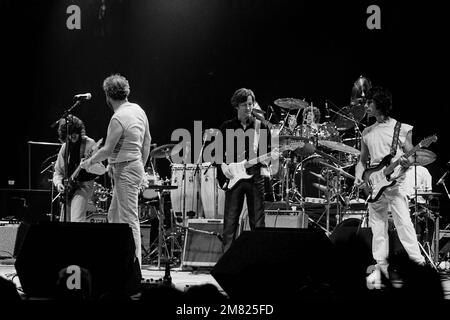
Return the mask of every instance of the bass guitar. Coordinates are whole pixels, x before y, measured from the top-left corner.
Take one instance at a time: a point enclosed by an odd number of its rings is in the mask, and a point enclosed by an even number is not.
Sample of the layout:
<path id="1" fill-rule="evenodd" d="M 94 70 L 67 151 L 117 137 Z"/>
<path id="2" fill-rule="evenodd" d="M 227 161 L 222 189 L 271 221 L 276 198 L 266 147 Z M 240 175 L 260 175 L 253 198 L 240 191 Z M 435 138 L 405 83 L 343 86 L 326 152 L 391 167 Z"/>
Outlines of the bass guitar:
<path id="1" fill-rule="evenodd" d="M 253 174 L 248 174 L 247 169 L 257 164 L 265 161 L 272 158 L 278 158 L 281 153 L 286 150 L 294 150 L 302 147 L 306 144 L 302 141 L 288 141 L 290 142 L 278 148 L 276 148 L 270 152 L 256 158 L 249 160 L 244 160 L 240 162 L 227 164 L 234 178 L 228 179 L 219 169 L 218 172 L 217 179 L 219 187 L 223 190 L 231 190 L 240 181 L 252 178 Z"/>
<path id="2" fill-rule="evenodd" d="M 82 168 L 81 167 L 81 160 L 80 163 L 69 178 L 66 184 L 65 183 L 66 187 L 64 191 L 61 195 L 61 199 L 65 200 L 65 195 L 67 192 L 68 198 L 69 199 L 71 199 L 78 188 L 80 183 L 76 180 Z M 99 147 L 103 141 L 103 138 L 102 138 L 96 142 L 92 147 L 88 154 L 88 156 L 84 159 L 86 159 L 90 158 L 93 154 L 93 153 L 99 149 Z M 96 172 L 92 172 L 100 175 L 104 173 Z"/>
<path id="3" fill-rule="evenodd" d="M 400 163 L 400 158 L 391 163 L 392 159 L 392 155 L 388 154 L 377 166 L 367 168 L 363 173 L 362 178 L 364 182 L 364 189 L 368 197 L 367 202 L 371 203 L 377 201 L 386 189 L 395 185 L 399 177 L 404 174 L 405 170 L 400 167 L 398 167 Z M 409 151 L 402 156 L 408 158 L 412 155 L 419 149 L 423 147 L 427 147 L 433 142 L 437 141 L 437 135 L 433 135 L 424 139 Z"/>

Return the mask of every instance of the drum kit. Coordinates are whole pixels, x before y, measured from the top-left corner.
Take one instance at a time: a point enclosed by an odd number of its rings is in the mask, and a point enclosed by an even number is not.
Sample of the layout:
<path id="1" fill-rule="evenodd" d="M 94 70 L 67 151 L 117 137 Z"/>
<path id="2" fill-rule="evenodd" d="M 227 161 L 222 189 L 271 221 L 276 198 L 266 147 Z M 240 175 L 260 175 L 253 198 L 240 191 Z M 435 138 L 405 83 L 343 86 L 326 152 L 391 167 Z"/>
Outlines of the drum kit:
<path id="1" fill-rule="evenodd" d="M 214 219 L 223 217 L 225 198 L 225 192 L 219 188 L 216 182 L 216 167 L 209 162 L 194 164 L 185 164 L 173 163 L 171 159 L 176 150 L 176 144 L 166 144 L 153 149 L 150 153 L 150 166 L 147 170 L 141 187 L 140 200 L 140 215 L 141 223 L 147 222 L 153 218 L 158 218 L 158 236 L 150 246 L 150 250 L 143 258 L 144 262 L 152 261 L 152 258 L 157 258 L 157 264 L 159 269 L 163 257 L 170 261 L 176 260 L 175 252 L 182 252 L 182 246 L 184 233 L 187 229 L 197 232 L 205 233 L 217 236 L 214 232 L 194 229 L 188 226 L 188 219 L 199 218 Z M 171 178 L 162 180 L 154 165 L 156 159 L 166 159 L 170 162 L 171 170 Z M 171 205 L 170 214 L 164 210 L 164 196 L 170 196 Z M 167 231 L 165 226 L 169 225 L 171 230 Z"/>
<path id="2" fill-rule="evenodd" d="M 271 127 L 272 141 L 277 141 L 281 146 L 292 140 L 302 139 L 305 143 L 304 147 L 285 152 L 280 159 L 277 173 L 272 170 L 271 183 L 274 201 L 286 202 L 286 207 L 304 208 L 307 202 L 320 203 L 316 200 L 325 198 L 328 204 L 336 203 L 338 211 L 336 215 L 340 221 L 341 215 L 342 199 L 348 195 L 345 182 L 348 179 L 353 180 L 354 176 L 348 172 L 356 163 L 360 151 L 354 146 L 358 146 L 361 136 L 359 129 L 354 130 L 355 134 L 349 144 L 341 138 L 351 129 L 363 125 L 361 121 L 365 115 L 356 104 L 352 108 L 346 107 L 334 112 L 336 116 L 323 123 L 318 123 L 320 110 L 304 100 L 289 98 L 275 99 L 274 104 L 280 108 L 284 119 Z M 320 228 L 330 232 L 330 207 L 328 205 L 326 226 Z M 302 123 L 296 122 L 302 112 Z M 326 105 L 327 115 L 330 119 L 328 106 Z M 318 220 L 313 222 L 318 224 Z"/>

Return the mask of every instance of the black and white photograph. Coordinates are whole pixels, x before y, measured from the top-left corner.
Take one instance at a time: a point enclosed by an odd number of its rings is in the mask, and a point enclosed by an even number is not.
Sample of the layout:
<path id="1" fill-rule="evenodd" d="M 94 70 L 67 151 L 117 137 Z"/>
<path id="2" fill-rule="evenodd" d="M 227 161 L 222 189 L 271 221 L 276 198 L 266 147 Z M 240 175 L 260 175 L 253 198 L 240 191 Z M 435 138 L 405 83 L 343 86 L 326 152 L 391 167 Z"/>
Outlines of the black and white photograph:
<path id="1" fill-rule="evenodd" d="M 2 155 L 0 175 L 0 305 L 12 302 L 95 304 L 117 301 L 153 310 L 163 317 L 224 318 L 288 318 L 287 313 L 302 316 L 305 309 L 326 317 L 349 314 L 349 307 L 421 299 L 422 305 L 407 304 L 412 309 L 431 310 L 450 301 L 450 132 L 448 113 L 448 20 L 442 2 L 259 0 L 0 0 L 0 31 L 2 42 Z"/>

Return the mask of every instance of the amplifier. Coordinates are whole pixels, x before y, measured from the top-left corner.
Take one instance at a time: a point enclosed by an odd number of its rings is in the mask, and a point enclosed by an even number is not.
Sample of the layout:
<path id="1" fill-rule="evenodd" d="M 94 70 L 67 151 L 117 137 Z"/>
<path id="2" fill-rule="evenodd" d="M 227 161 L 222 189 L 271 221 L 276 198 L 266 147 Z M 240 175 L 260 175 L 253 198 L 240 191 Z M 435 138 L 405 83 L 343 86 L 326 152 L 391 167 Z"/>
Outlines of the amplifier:
<path id="1" fill-rule="evenodd" d="M 221 256 L 222 254 L 222 244 L 221 237 L 223 230 L 223 219 L 187 219 L 187 230 L 184 245 L 181 264 L 182 267 L 190 266 L 191 267 L 213 267 Z"/>
<path id="2" fill-rule="evenodd" d="M 18 229 L 18 225 L 9 224 L 0 226 L 0 257 L 2 257 L 13 258 L 14 254 L 14 250 L 17 234 Z"/>
<path id="3" fill-rule="evenodd" d="M 265 210 L 265 226 L 269 228 L 308 228 L 308 215 L 302 211 L 294 210 Z M 250 228 L 248 216 L 246 216 L 241 223 L 243 223 L 243 227 L 242 231 L 246 231 L 250 230 Z"/>

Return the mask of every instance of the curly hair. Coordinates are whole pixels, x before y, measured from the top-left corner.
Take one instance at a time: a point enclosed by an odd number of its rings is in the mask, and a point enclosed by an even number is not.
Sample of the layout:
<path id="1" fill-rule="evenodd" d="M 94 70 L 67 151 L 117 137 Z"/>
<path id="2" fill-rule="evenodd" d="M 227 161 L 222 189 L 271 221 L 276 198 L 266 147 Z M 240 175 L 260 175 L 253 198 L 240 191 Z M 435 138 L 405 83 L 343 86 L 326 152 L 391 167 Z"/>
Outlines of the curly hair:
<path id="1" fill-rule="evenodd" d="M 385 116 L 390 116 L 392 109 L 392 97 L 391 93 L 387 90 L 381 87 L 373 87 L 368 91 L 367 98 L 370 102 L 371 99 L 375 104 L 377 109 L 378 110 Z"/>
<path id="2" fill-rule="evenodd" d="M 82 120 L 77 117 L 73 115 L 69 115 L 68 117 L 69 121 L 69 125 L 68 130 L 69 135 L 76 133 L 80 134 L 81 137 L 84 137 L 86 135 L 85 126 Z M 66 122 L 65 120 L 61 120 L 58 129 L 58 136 L 61 143 L 64 143 L 66 139 Z"/>
<path id="3" fill-rule="evenodd" d="M 130 88 L 128 80 L 124 77 L 119 74 L 113 74 L 105 79 L 103 83 L 103 89 L 106 95 L 112 99 L 118 101 L 123 100 L 127 98 L 130 92 Z"/>
<path id="4" fill-rule="evenodd" d="M 321 118 L 321 113 L 319 109 L 319 108 L 312 106 L 314 107 L 307 107 L 303 109 L 302 113 L 303 119 L 305 119 L 308 113 L 311 112 L 311 108 L 314 115 L 314 122 L 319 122 Z"/>
<path id="5" fill-rule="evenodd" d="M 231 98 L 231 104 L 234 108 L 238 108 L 240 103 L 246 102 L 249 95 L 250 96 L 252 97 L 252 101 L 255 102 L 255 96 L 252 90 L 244 88 L 239 88 L 241 89 L 236 90 Z"/>

